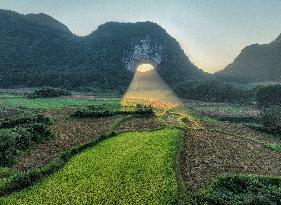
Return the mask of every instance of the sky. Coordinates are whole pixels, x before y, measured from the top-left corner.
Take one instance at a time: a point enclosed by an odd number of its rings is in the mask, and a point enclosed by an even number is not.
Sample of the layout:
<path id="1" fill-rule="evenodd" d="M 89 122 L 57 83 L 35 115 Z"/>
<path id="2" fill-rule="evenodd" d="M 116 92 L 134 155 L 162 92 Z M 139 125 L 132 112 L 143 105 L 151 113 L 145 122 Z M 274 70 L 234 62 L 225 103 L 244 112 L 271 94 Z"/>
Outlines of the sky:
<path id="1" fill-rule="evenodd" d="M 85 36 L 95 30 L 100 25 L 109 21 L 129 22 L 150 21 L 157 23 L 161 26 L 180 43 L 186 54 L 195 65 L 207 72 L 213 73 L 224 68 L 226 65 L 230 64 L 245 46 L 256 43 L 263 44 L 273 41 L 281 32 L 281 0 L 90 0 L 0 0 L 0 8 L 12 10 L 25 14 L 30 13 L 45 13 L 55 18 L 65 24 L 74 33 L 80 36 Z"/>

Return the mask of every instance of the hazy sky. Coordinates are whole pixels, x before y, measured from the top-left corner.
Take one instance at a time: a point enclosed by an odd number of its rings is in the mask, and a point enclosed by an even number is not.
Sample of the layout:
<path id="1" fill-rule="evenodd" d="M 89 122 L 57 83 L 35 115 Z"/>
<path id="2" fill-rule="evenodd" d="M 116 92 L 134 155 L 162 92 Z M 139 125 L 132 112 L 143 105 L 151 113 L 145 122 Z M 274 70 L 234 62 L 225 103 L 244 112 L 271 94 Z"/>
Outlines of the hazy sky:
<path id="1" fill-rule="evenodd" d="M 214 72 L 221 69 L 228 64 L 232 62 L 239 53 L 241 49 L 247 45 L 255 43 L 268 43 L 275 39 L 281 32 L 281 0 L 90 0 L 0 0 L 0 8 L 13 10 L 22 13 L 37 13 L 42 12 L 50 15 L 67 25 L 72 32 L 78 35 L 86 35 L 96 29 L 99 25 L 109 21 L 131 22 L 142 21 L 152 21 L 158 23 L 170 34 L 177 39 L 193 63 L 202 69 L 208 72 Z"/>

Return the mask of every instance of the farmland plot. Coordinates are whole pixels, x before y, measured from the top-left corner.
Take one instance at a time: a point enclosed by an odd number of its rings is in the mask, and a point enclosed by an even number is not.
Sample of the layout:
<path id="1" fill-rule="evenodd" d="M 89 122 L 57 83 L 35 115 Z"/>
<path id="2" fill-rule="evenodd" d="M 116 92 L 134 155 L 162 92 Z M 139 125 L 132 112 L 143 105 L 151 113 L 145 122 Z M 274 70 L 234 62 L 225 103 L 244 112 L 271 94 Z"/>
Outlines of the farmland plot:
<path id="1" fill-rule="evenodd" d="M 174 160 L 178 141 L 181 131 L 176 129 L 165 128 L 157 131 L 147 132 L 128 132 L 109 139 L 100 143 L 96 146 L 87 150 L 70 160 L 62 170 L 32 187 L 6 197 L 0 198 L 0 203 L 13 205 L 20 204 L 22 205 L 27 204 L 172 204 L 176 203 L 178 195 L 178 188 L 174 166 Z"/>

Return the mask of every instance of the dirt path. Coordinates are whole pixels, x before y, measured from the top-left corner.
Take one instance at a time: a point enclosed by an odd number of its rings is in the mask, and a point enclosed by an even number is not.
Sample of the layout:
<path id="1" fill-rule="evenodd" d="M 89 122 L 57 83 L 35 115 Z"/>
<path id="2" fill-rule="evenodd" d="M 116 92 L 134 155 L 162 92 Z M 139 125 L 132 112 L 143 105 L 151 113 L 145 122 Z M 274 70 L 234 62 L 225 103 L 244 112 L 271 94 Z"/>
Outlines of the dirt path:
<path id="1" fill-rule="evenodd" d="M 181 169 L 183 177 L 187 187 L 191 192 L 195 192 L 205 187 L 212 179 L 214 177 L 227 174 L 243 174 L 266 175 L 281 175 L 281 154 L 280 154 L 269 149 L 254 141 L 253 139 L 264 139 L 264 134 L 252 130 L 247 128 L 239 127 L 239 129 L 236 125 L 221 123 L 215 124 L 205 123 L 202 130 L 190 130 L 186 135 L 184 142 L 184 149 L 181 158 Z"/>

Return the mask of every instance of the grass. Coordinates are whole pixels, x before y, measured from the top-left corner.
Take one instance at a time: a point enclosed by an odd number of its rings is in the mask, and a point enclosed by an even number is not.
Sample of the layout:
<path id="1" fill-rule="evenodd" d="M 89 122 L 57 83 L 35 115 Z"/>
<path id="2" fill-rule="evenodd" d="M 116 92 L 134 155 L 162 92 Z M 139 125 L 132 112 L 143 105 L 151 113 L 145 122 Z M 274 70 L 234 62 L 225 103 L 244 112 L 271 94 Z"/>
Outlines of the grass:
<path id="1" fill-rule="evenodd" d="M 253 205 L 280 204 L 281 202 L 281 177 L 248 176 L 236 175 L 238 176 L 224 176 L 216 178 L 216 179 L 207 190 L 201 193 L 194 197 L 196 204 L 204 204 L 208 205 L 219 204 Z"/>
<path id="2" fill-rule="evenodd" d="M 93 105 L 114 104 L 118 104 L 120 99 L 116 99 L 112 98 L 108 99 L 98 98 L 93 100 L 85 99 L 81 99 L 61 98 L 46 98 L 30 99 L 20 96 L 13 96 L 9 95 L 9 96 L 4 95 L 0 95 L 0 104 L 11 106 L 30 108 L 47 109 L 61 108 L 69 106 L 86 106 Z"/>
<path id="3" fill-rule="evenodd" d="M 96 146 L 85 151 L 70 160 L 62 170 L 40 182 L 32 187 L 0 199 L 0 204 L 69 204 L 172 204 L 176 203 L 178 195 L 178 189 L 175 171 L 174 170 L 174 161 L 177 145 L 181 131 L 177 129 L 167 128 L 150 132 L 131 132 L 123 133 L 100 143 Z"/>
<path id="4" fill-rule="evenodd" d="M 281 144 L 266 144 L 266 148 L 267 147 L 274 151 L 279 152 L 281 153 Z"/>

